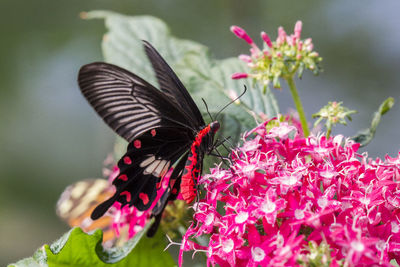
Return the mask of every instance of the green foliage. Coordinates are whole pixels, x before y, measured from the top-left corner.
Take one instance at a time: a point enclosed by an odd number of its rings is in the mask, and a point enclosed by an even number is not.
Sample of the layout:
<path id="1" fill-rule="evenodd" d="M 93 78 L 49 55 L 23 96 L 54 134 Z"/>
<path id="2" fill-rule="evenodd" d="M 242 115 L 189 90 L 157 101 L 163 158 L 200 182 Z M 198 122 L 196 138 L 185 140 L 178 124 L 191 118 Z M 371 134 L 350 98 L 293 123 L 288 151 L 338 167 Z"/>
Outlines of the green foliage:
<path id="1" fill-rule="evenodd" d="M 184 40 L 173 37 L 165 23 L 158 19 L 150 16 L 138 16 L 132 17 L 105 11 L 94 11 L 87 14 L 86 18 L 101 18 L 105 20 L 108 31 L 104 37 L 102 46 L 105 60 L 129 70 L 155 85 L 157 84 L 150 64 L 144 52 L 141 40 L 147 40 L 156 48 L 174 70 L 190 92 L 205 118 L 208 118 L 205 106 L 202 102 L 203 97 L 207 103 L 211 113 L 216 114 L 223 106 L 231 101 L 229 95 L 232 90 L 239 96 L 243 91 L 245 83 L 249 89 L 240 100 L 239 104 L 233 104 L 225 111 L 220 133 L 224 136 L 231 136 L 234 142 L 238 141 L 239 134 L 255 126 L 255 117 L 262 113 L 272 117 L 277 115 L 279 107 L 271 91 L 264 95 L 258 90 L 253 90 L 249 87 L 250 81 L 237 81 L 230 78 L 234 72 L 246 71 L 246 66 L 236 58 L 230 58 L 223 60 L 216 60 L 211 57 L 207 47 L 192 41 Z M 224 126 L 224 122 L 229 124 Z"/>
<path id="2" fill-rule="evenodd" d="M 114 266 L 118 267 L 129 266 L 176 266 L 171 256 L 168 252 L 163 251 L 166 246 L 165 238 L 161 232 L 153 238 L 143 237 L 148 227 L 126 243 L 121 247 L 107 249 L 102 246 L 102 232 L 98 230 L 91 234 L 86 234 L 79 228 L 73 228 L 61 238 L 50 245 L 45 245 L 36 251 L 33 257 L 24 259 L 16 263 L 8 266 L 22 267 L 35 266 L 52 266 L 56 267 L 69 266 Z"/>
<path id="3" fill-rule="evenodd" d="M 381 117 L 393 107 L 394 103 L 394 98 L 390 97 L 383 101 L 379 108 L 373 115 L 373 117 L 371 123 L 370 128 L 364 129 L 358 132 L 357 135 L 352 137 L 353 140 L 361 144 L 361 146 L 365 146 L 372 141 L 373 138 L 375 134 L 377 128 L 380 122 Z"/>

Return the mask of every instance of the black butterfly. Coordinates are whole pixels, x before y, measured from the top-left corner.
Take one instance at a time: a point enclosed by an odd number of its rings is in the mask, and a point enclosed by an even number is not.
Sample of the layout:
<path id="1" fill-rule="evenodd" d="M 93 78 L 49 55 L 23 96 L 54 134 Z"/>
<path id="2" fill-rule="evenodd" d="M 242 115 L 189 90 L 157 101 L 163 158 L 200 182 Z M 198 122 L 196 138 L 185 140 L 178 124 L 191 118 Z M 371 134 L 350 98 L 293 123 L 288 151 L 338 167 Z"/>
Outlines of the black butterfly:
<path id="1" fill-rule="evenodd" d="M 175 163 L 171 176 L 169 186 L 157 204 L 153 209 L 152 213 L 157 219 L 147 235 L 153 235 L 157 228 L 163 211 L 167 203 L 171 200 L 175 200 L 180 190 L 186 202 L 191 203 L 196 195 L 197 180 L 201 173 L 204 155 L 210 153 L 213 148 L 213 139 L 220 126 L 217 120 L 206 126 L 199 110 L 187 90 L 170 67 L 150 43 L 143 41 L 146 53 L 152 64 L 161 90 L 157 89 L 149 83 L 132 73 L 115 65 L 99 62 L 86 65 L 80 69 L 78 80 L 82 93 L 91 105 L 107 124 L 118 134 L 129 142 L 126 154 L 118 162 L 120 173 L 113 183 L 116 187 L 116 193 L 110 198 L 96 207 L 90 217 L 95 220 L 100 217 L 117 201 L 124 205 L 134 206 L 140 210 L 148 210 L 155 199 L 163 177 Z"/>

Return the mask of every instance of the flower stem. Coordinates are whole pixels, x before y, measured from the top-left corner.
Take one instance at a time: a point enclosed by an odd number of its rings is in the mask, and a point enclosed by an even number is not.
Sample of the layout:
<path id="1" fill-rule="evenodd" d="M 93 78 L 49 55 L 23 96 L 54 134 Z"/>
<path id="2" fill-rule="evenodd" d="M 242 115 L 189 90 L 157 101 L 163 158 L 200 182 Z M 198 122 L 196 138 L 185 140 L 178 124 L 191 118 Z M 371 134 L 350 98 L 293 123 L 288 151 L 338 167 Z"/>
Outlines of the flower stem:
<path id="1" fill-rule="evenodd" d="M 304 135 L 304 137 L 308 137 L 309 135 L 309 131 L 306 118 L 301 101 L 297 91 L 297 90 L 292 74 L 291 76 L 284 77 L 289 86 L 295 105 L 298 112 L 303 131 Z"/>
<path id="2" fill-rule="evenodd" d="M 329 139 L 331 132 L 331 127 L 327 127 L 326 139 Z"/>

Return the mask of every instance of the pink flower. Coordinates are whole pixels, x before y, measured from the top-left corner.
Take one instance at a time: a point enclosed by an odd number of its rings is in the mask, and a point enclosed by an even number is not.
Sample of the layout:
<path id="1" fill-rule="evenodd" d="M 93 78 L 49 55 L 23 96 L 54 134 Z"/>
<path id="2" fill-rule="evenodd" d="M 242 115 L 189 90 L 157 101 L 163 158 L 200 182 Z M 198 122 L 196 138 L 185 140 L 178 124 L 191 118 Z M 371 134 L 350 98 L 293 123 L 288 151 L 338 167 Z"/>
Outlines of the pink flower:
<path id="1" fill-rule="evenodd" d="M 230 166 L 225 169 L 218 167 L 211 169 L 211 173 L 201 178 L 199 183 L 207 193 L 195 206 L 194 221 L 187 231 L 180 251 L 196 250 L 191 248 L 198 238 L 208 241 L 207 260 L 209 265 L 232 266 L 296 266 L 300 260 L 316 259 L 311 253 L 326 253 L 320 259 L 330 259 L 331 266 L 338 266 L 344 263 L 349 266 L 366 265 L 376 265 L 389 266 L 392 259 L 400 260 L 400 190 L 397 182 L 400 177 L 400 154 L 395 158 L 386 157 L 384 161 L 378 159 L 374 161 L 358 153 L 359 144 L 339 136 L 328 138 L 312 135 L 304 139 L 288 122 L 267 130 L 268 121 L 245 134 L 243 145 L 232 152 Z M 310 241 L 317 246 L 328 246 L 323 252 L 319 250 L 312 252 L 307 248 Z"/>
<path id="2" fill-rule="evenodd" d="M 257 46 L 244 29 L 237 26 L 232 26 L 231 31 L 238 37 L 246 41 L 251 46 L 250 51 L 250 55 L 240 55 L 239 59 L 245 62 L 250 69 L 250 73 L 236 73 L 232 75 L 232 79 L 239 79 L 251 77 L 255 80 L 260 82 L 262 86 L 267 86 L 271 84 L 276 88 L 280 88 L 279 78 L 292 75 L 297 71 L 300 77 L 304 69 L 311 69 L 316 75 L 319 70 L 319 63 L 322 59 L 317 52 L 313 51 L 313 45 L 311 39 L 301 40 L 302 22 L 298 20 L 294 28 L 294 33 L 288 35 L 282 27 L 278 27 L 278 35 L 274 43 L 266 32 L 261 32 L 261 38 L 266 45 L 261 49 Z"/>

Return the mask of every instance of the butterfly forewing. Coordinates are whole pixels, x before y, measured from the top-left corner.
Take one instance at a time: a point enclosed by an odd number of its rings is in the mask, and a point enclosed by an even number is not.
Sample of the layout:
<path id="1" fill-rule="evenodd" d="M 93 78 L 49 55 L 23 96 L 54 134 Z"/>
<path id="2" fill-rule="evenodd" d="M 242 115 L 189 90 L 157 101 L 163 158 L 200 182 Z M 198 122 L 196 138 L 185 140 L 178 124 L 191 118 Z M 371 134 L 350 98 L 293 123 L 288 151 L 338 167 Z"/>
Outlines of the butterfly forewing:
<path id="1" fill-rule="evenodd" d="M 85 97 L 92 106 L 108 125 L 122 137 L 129 142 L 141 134 L 151 129 L 158 127 L 169 127 L 173 128 L 180 127 L 188 128 L 194 130 L 196 126 L 191 119 L 186 116 L 182 110 L 163 93 L 144 80 L 128 71 L 111 64 L 97 62 L 89 64 L 82 67 L 79 73 L 78 82 L 82 92 Z"/>
<path id="2" fill-rule="evenodd" d="M 165 61 L 161 56 L 148 42 L 144 41 L 144 45 L 146 53 L 152 65 L 156 75 L 159 84 L 162 91 L 171 96 L 174 100 L 182 109 L 193 121 L 192 122 L 196 128 L 198 130 L 204 127 L 205 123 L 200 112 L 195 103 L 184 86 L 169 65 Z"/>

